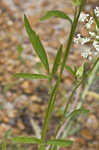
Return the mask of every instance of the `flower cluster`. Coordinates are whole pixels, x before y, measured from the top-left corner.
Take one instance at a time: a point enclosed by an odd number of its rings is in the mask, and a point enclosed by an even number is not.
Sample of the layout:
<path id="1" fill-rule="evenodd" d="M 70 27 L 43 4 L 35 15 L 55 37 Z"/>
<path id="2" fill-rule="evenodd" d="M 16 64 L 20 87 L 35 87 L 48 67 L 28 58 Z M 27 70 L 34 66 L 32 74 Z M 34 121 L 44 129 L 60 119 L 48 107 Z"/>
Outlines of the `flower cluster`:
<path id="1" fill-rule="evenodd" d="M 96 9 L 94 9 L 94 11 L 97 17 L 99 17 L 99 7 L 96 7 Z"/>
<path id="2" fill-rule="evenodd" d="M 82 34 L 77 34 L 77 37 L 74 38 L 74 43 L 83 45 L 85 44 L 92 43 L 92 46 L 90 47 L 85 48 L 85 47 L 79 51 L 81 51 L 81 56 L 84 58 L 91 60 L 93 56 L 98 56 L 99 54 L 99 29 L 95 23 L 94 18 L 88 14 L 84 13 L 81 13 L 79 20 L 81 22 L 85 25 L 84 26 L 88 33 L 88 37 L 84 37 L 80 35 Z M 94 13 L 95 13 L 97 18 L 99 19 L 98 16 L 99 18 L 99 7 L 97 7 L 94 9 Z M 93 30 L 91 30 L 93 24 L 95 24 L 95 29 Z"/>

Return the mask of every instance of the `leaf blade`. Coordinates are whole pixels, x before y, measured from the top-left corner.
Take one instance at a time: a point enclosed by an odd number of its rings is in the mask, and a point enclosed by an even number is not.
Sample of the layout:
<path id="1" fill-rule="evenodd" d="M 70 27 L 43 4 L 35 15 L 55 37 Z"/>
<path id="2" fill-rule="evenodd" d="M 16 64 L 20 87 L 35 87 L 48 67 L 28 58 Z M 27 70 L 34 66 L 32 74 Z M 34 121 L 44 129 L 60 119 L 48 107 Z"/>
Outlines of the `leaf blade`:
<path id="1" fill-rule="evenodd" d="M 17 137 L 12 138 L 12 141 L 16 143 L 20 143 L 29 144 L 33 143 L 31 144 L 41 144 L 42 142 L 40 141 L 42 140 L 34 137 L 26 137 L 22 136 L 24 137 L 19 136 Z"/>
<path id="2" fill-rule="evenodd" d="M 68 65 L 65 65 L 65 69 L 71 73 L 72 73 L 73 77 L 75 74 L 75 73 L 73 69 Z"/>
<path id="3" fill-rule="evenodd" d="M 65 117 L 67 118 L 69 117 L 73 118 L 81 114 L 84 114 L 89 112 L 89 110 L 84 109 L 80 108 L 82 109 L 78 109 L 73 111 Z"/>
<path id="4" fill-rule="evenodd" d="M 93 16 L 95 21 L 98 28 L 99 30 L 99 21 L 94 11 L 93 12 Z"/>
<path id="5" fill-rule="evenodd" d="M 62 54 L 62 48 L 63 46 L 61 44 L 60 46 L 55 59 L 52 70 L 52 75 L 54 76 L 58 69 L 58 65 L 59 66 Z"/>
<path id="6" fill-rule="evenodd" d="M 49 76 L 40 74 L 36 74 L 24 73 L 17 73 L 13 75 L 15 76 L 14 77 L 18 78 L 31 79 L 49 79 L 51 77 Z"/>
<path id="7" fill-rule="evenodd" d="M 54 16 L 54 17 L 58 17 L 63 19 L 67 19 L 72 25 L 72 21 L 71 18 L 62 11 L 56 10 L 50 10 L 52 11 L 47 11 L 45 15 L 41 18 L 40 19 L 41 21 L 49 19 Z"/>
<path id="8" fill-rule="evenodd" d="M 23 49 L 22 44 L 21 46 L 20 44 L 16 46 L 16 50 L 17 50 L 19 56 L 21 56 Z"/>
<path id="9" fill-rule="evenodd" d="M 72 145 L 73 143 L 73 141 L 67 140 L 58 139 L 54 139 L 52 140 L 48 140 L 47 143 L 48 144 L 56 146 L 60 146 L 67 147 Z"/>
<path id="10" fill-rule="evenodd" d="M 40 59 L 48 73 L 49 73 L 49 65 L 47 55 L 43 46 L 41 42 L 39 37 L 31 27 L 29 22 L 25 14 L 24 16 L 24 22 L 25 28 L 29 37 L 30 42 L 31 42 L 34 49 L 36 53 Z"/>
<path id="11" fill-rule="evenodd" d="M 44 145 L 40 145 L 39 149 L 37 150 L 45 150 L 45 146 Z"/>
<path id="12" fill-rule="evenodd" d="M 1 145 L 2 149 L 2 150 L 6 150 L 6 142 L 8 137 L 11 132 L 9 129 L 6 133 L 2 142 L 2 147 Z"/>

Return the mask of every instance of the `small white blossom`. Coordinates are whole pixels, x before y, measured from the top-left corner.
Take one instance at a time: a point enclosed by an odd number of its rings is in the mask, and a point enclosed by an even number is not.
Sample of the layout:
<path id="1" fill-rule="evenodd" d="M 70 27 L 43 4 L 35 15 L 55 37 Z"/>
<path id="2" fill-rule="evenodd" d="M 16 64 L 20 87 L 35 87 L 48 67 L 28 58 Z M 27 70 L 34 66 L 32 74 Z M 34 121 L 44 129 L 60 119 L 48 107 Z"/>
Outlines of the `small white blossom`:
<path id="1" fill-rule="evenodd" d="M 89 31 L 90 36 L 95 37 L 96 36 L 95 32 L 91 32 Z"/>
<path id="2" fill-rule="evenodd" d="M 82 12 L 80 15 L 79 20 L 81 22 L 88 21 L 88 18 L 89 14 L 86 14 Z"/>
<path id="3" fill-rule="evenodd" d="M 87 57 L 91 56 L 92 53 L 90 48 L 88 48 L 81 51 L 81 56 L 84 58 L 89 58 Z"/>
<path id="4" fill-rule="evenodd" d="M 95 48 L 98 53 L 99 51 L 99 42 L 98 41 L 94 41 L 93 44 L 94 49 Z"/>
<path id="5" fill-rule="evenodd" d="M 99 52 L 94 52 L 94 55 L 97 56 Z"/>
<path id="6" fill-rule="evenodd" d="M 98 36 L 97 34 L 96 39 L 99 40 L 99 35 Z"/>
<path id="7" fill-rule="evenodd" d="M 81 41 L 80 41 L 82 45 L 90 41 L 90 38 L 86 38 L 88 37 L 84 38 L 81 38 Z"/>
<path id="8" fill-rule="evenodd" d="M 74 38 L 74 43 L 79 44 L 80 38 L 81 40 L 81 35 L 79 34 L 77 34 L 77 38 Z"/>
<path id="9" fill-rule="evenodd" d="M 90 29 L 92 24 L 94 21 L 93 22 L 93 17 L 90 17 L 89 22 L 88 20 L 88 24 L 87 22 L 85 26 L 87 29 Z"/>
<path id="10" fill-rule="evenodd" d="M 95 57 L 99 56 L 99 29 L 96 24 L 96 30 L 95 28 L 93 32 L 91 29 L 91 26 L 94 22 L 94 18 L 89 16 L 88 14 L 82 13 L 81 13 L 80 17 L 80 21 L 82 22 L 86 22 L 83 24 L 85 24 L 85 28 L 86 28 L 89 34 L 89 36 L 87 37 L 82 37 L 81 34 L 76 34 L 78 35 L 74 38 L 74 42 L 77 44 L 83 45 L 89 43 L 87 42 L 91 42 L 92 45 L 90 45 L 85 46 L 80 49 L 81 52 L 81 56 L 85 59 L 92 60 L 93 57 Z M 99 7 L 96 7 L 96 9 L 94 11 L 97 17 L 99 17 Z M 89 46 L 90 46 L 92 47 L 90 48 Z"/>
<path id="11" fill-rule="evenodd" d="M 95 13 L 98 18 L 99 16 L 99 7 L 96 7 L 94 10 Z"/>
<path id="12" fill-rule="evenodd" d="M 90 38 L 84 37 L 86 38 L 82 38 L 80 34 L 77 34 L 77 38 L 74 38 L 74 42 L 77 44 L 81 43 L 80 44 L 82 45 L 90 41 Z"/>
<path id="13" fill-rule="evenodd" d="M 92 60 L 92 56 L 89 56 L 88 59 L 90 62 Z"/>

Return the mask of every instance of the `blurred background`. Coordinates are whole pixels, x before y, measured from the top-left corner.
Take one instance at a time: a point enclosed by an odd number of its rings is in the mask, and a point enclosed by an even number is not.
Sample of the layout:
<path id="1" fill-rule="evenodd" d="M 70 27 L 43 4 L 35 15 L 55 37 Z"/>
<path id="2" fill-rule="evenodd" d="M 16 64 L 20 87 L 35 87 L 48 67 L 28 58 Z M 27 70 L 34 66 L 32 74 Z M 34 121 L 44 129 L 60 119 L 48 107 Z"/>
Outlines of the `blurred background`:
<path id="1" fill-rule="evenodd" d="M 7 130 L 10 129 L 11 133 L 10 137 L 15 136 L 40 136 L 41 128 L 42 128 L 45 115 L 45 111 L 47 107 L 49 96 L 48 89 L 49 91 L 49 85 L 48 81 L 44 80 L 32 80 L 17 79 L 13 77 L 13 74 L 20 72 L 37 73 L 41 73 L 45 72 L 43 67 L 35 53 L 29 41 L 28 37 L 24 28 L 24 24 L 23 19 L 25 13 L 27 15 L 31 25 L 36 32 L 40 35 L 40 38 L 47 52 L 51 68 L 58 48 L 61 42 L 64 48 L 65 47 L 70 29 L 70 25 L 68 21 L 55 18 L 51 18 L 49 21 L 40 22 L 39 19 L 48 10 L 61 10 L 68 14 L 72 19 L 74 12 L 74 8 L 71 0 L 0 0 L 0 140 L 1 142 Z M 92 112 L 86 116 L 82 116 L 77 118 L 73 123 L 71 127 L 71 131 L 68 135 L 64 130 L 64 138 L 67 136 L 75 142 L 71 148 L 61 148 L 61 150 L 99 150 L 99 85 L 99 76 L 96 76 L 84 98 L 84 108 L 88 109 Z M 65 103 L 70 94 L 73 87 L 73 76 L 69 72 L 65 71 L 64 72 L 61 82 L 59 93 L 57 97 L 56 106 L 49 125 L 49 129 L 47 134 L 47 138 L 50 138 L 54 133 L 58 123 L 62 115 L 62 111 Z M 79 67 L 83 62 L 79 49 L 81 48 L 74 44 L 73 44 L 71 48 L 71 52 L 68 59 L 67 64 Z M 8 143 L 7 150 L 36 150 L 38 146 L 28 145 L 12 144 L 9 138 Z M 99 5 L 99 0 L 87 0 L 87 3 L 84 9 L 84 12 L 90 12 L 91 9 Z M 85 89 L 83 84 L 77 91 L 73 99 L 75 103 L 79 100 L 81 92 Z M 84 28 L 78 25 L 76 32 L 85 35 L 87 34 Z M 54 80 L 57 80 L 57 74 Z"/>

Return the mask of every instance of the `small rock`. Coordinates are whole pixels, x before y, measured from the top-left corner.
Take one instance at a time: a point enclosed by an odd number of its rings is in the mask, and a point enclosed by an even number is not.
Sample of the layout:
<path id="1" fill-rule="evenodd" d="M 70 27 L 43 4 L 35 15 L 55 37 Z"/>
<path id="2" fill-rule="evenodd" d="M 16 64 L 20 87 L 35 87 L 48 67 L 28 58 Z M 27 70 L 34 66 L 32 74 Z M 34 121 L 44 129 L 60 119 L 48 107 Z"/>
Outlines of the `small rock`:
<path id="1" fill-rule="evenodd" d="M 95 115 L 90 115 L 88 118 L 87 122 L 86 123 L 87 127 L 94 128 L 92 129 L 97 129 L 99 126 L 98 120 L 97 119 Z"/>
<path id="2" fill-rule="evenodd" d="M 9 129 L 9 126 L 3 123 L 1 124 L 0 125 L 0 137 L 3 137 L 8 129 Z"/>
<path id="3" fill-rule="evenodd" d="M 82 145 L 85 145 L 86 143 L 84 139 L 80 137 L 79 136 L 76 140 L 76 142 Z"/>
<path id="4" fill-rule="evenodd" d="M 9 118 L 15 118 L 17 116 L 18 112 L 15 110 L 11 110 L 7 112 Z"/>
<path id="5" fill-rule="evenodd" d="M 92 140 L 93 138 L 93 136 L 91 132 L 86 128 L 82 130 L 81 133 L 82 137 L 86 139 L 87 140 Z"/>
<path id="6" fill-rule="evenodd" d="M 21 134 L 21 130 L 20 132 L 19 128 L 12 128 L 12 131 L 13 135 L 17 135 L 17 136 Z"/>
<path id="7" fill-rule="evenodd" d="M 9 123 L 9 119 L 7 115 L 3 114 L 2 117 L 2 121 L 5 123 Z"/>
<path id="8" fill-rule="evenodd" d="M 35 104 L 31 104 L 29 107 L 30 112 L 35 113 L 39 113 L 41 108 L 39 107 L 42 107 L 38 104 L 34 103 Z"/>
<path id="9" fill-rule="evenodd" d="M 20 130 L 24 130 L 25 128 L 25 127 L 21 120 L 18 120 L 17 123 L 17 125 Z"/>
<path id="10" fill-rule="evenodd" d="M 47 7 L 49 4 L 49 2 L 45 0 L 46 1 L 43 1 L 41 6 L 43 7 Z"/>

